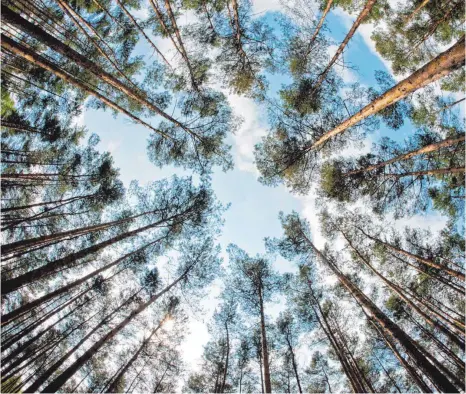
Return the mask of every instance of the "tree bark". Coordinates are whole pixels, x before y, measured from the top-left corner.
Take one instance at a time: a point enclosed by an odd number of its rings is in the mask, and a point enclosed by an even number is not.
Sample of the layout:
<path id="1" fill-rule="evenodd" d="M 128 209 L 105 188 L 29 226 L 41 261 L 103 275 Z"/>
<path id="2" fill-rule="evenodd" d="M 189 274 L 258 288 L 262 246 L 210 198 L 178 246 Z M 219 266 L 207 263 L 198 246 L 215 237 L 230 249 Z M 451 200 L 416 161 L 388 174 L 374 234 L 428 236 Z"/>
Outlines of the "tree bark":
<path id="1" fill-rule="evenodd" d="M 262 356 L 264 379 L 265 393 L 272 393 L 271 387 L 270 372 L 268 351 L 268 347 L 265 326 L 265 318 L 263 301 L 262 290 L 262 283 L 259 286 L 259 299 L 260 315 L 261 337 Z"/>
<path id="2" fill-rule="evenodd" d="M 442 148 L 454 145 L 459 143 L 465 141 L 465 135 L 460 136 L 462 137 L 448 139 L 422 147 L 416 150 L 411 151 L 397 156 L 389 160 L 372 165 L 363 169 L 356 170 L 350 171 L 344 174 L 344 176 L 348 176 L 366 172 L 369 172 L 396 162 L 409 159 L 415 156 L 436 151 Z"/>
<path id="3" fill-rule="evenodd" d="M 16 42 L 2 33 L 1 36 L 1 46 L 14 54 L 24 58 L 30 62 L 49 71 L 65 81 L 75 86 L 81 90 L 89 94 L 94 96 L 116 111 L 124 114 L 134 121 L 148 128 L 158 134 L 167 139 L 173 140 L 173 138 L 160 130 L 156 129 L 146 122 L 131 113 L 116 103 L 86 85 L 73 76 L 67 73 L 34 51 Z M 2 18 L 3 16 L 3 10 L 7 9 L 7 7 L 2 7 Z"/>
<path id="4" fill-rule="evenodd" d="M 418 367 L 428 376 L 432 378 L 438 388 L 443 391 L 448 392 L 457 392 L 456 388 L 441 371 L 426 358 L 421 350 L 421 346 L 402 330 L 397 324 L 392 321 L 358 288 L 343 274 L 339 270 L 334 264 L 327 259 L 323 253 L 319 251 L 309 239 L 302 233 L 310 247 L 325 265 L 330 268 L 332 272 L 336 275 L 340 282 L 348 291 L 369 313 L 387 333 L 395 338 L 405 351 L 415 362 Z"/>
<path id="5" fill-rule="evenodd" d="M 319 33 L 327 15 L 331 8 L 333 1 L 334 0 L 328 0 L 327 3 L 326 7 L 323 12 L 314 32 L 308 44 L 308 48 L 306 54 L 306 58 L 310 53 L 312 49 L 312 46 Z"/>
<path id="6" fill-rule="evenodd" d="M 350 127 L 355 125 L 367 117 L 375 114 L 387 107 L 406 97 L 411 93 L 447 75 L 465 64 L 465 38 L 463 34 L 457 43 L 424 66 L 374 100 L 354 115 L 347 119 L 339 125 L 326 133 L 306 149 L 306 151 L 316 148 L 335 136 L 342 133 Z"/>
<path id="7" fill-rule="evenodd" d="M 70 378 L 88 361 L 93 357 L 106 342 L 110 340 L 115 336 L 133 320 L 137 316 L 149 307 L 153 303 L 179 283 L 184 278 L 185 278 L 196 263 L 196 262 L 191 265 L 174 281 L 168 286 L 160 292 L 154 295 L 147 301 L 141 304 L 134 310 L 121 322 L 95 343 L 83 354 L 79 357 L 67 368 L 61 373 L 49 384 L 41 391 L 45 393 L 55 392 L 61 388 L 66 381 Z M 30 392 L 35 390 L 29 390 Z"/>

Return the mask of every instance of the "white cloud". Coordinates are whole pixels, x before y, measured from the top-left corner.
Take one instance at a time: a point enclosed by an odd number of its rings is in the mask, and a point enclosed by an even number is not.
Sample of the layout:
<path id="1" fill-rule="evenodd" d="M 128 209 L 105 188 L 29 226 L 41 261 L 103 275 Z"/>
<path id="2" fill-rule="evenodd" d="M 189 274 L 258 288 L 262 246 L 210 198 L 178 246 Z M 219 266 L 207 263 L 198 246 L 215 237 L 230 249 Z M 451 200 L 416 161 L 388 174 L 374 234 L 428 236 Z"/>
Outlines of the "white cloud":
<path id="1" fill-rule="evenodd" d="M 106 146 L 106 148 L 105 150 L 112 154 L 116 152 L 119 148 L 121 146 L 122 140 L 120 139 L 116 139 L 118 140 L 110 140 Z"/>
<path id="2" fill-rule="evenodd" d="M 228 99 L 235 115 L 241 117 L 243 121 L 240 127 L 233 137 L 235 150 L 235 164 L 239 170 L 255 173 L 256 175 L 257 171 L 254 161 L 254 147 L 267 132 L 266 128 L 261 124 L 260 117 L 260 110 L 257 104 L 251 99 L 235 95 L 229 95 Z"/>
<path id="3" fill-rule="evenodd" d="M 269 11 L 281 11 L 283 8 L 282 1 L 280 0 L 255 0 L 253 3 L 253 12 L 255 13 L 259 13 Z"/>

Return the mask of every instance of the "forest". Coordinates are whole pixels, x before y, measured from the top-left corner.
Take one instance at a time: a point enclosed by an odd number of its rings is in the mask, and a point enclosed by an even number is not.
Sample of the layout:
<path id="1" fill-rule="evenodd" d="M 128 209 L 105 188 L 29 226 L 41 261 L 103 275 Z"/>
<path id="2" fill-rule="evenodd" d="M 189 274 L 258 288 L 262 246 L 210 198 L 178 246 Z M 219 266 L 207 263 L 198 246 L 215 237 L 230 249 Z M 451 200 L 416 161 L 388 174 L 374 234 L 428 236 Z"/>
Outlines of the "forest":
<path id="1" fill-rule="evenodd" d="M 465 391 L 465 251 L 464 228 L 465 180 L 465 1 L 458 0 L 1 0 L 1 393 L 63 392 L 124 393 L 182 392 L 187 393 L 304 393 L 459 393 Z M 121 133 L 132 139 L 143 138 L 146 148 L 135 154 L 131 142 L 119 147 L 120 157 L 102 144 L 103 136 Z M 270 220 L 232 200 L 227 195 L 234 188 L 268 209 Z M 248 175 L 238 167 L 239 142 L 251 152 L 254 168 Z M 262 221 L 261 242 L 237 242 L 233 234 L 245 233 Z M 248 108 L 257 108 L 264 122 L 244 128 Z M 234 174 L 235 182 L 227 187 L 215 183 L 220 174 Z M 255 194 L 242 177 L 252 177 L 262 194 Z M 294 205 L 266 198 L 279 191 Z M 312 198 L 306 209 L 287 209 Z M 139 155 L 150 164 L 137 168 Z"/>

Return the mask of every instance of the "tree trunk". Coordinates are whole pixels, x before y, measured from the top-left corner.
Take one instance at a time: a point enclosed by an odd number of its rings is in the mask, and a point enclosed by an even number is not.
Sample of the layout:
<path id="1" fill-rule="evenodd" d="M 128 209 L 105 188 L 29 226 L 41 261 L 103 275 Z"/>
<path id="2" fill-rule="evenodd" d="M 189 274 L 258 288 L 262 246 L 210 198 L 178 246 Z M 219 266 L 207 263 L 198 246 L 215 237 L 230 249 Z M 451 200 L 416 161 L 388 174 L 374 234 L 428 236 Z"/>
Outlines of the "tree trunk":
<path id="1" fill-rule="evenodd" d="M 464 348 L 464 342 L 455 334 L 433 319 L 410 299 L 405 295 L 403 290 L 397 285 L 378 272 L 357 249 L 343 231 L 340 228 L 339 230 L 349 245 L 366 267 L 367 267 L 379 278 L 411 308 L 417 313 L 424 318 L 427 323 L 433 327 L 438 329 L 455 343 L 462 348 Z M 437 313 L 433 313 L 440 317 L 444 317 Z M 459 330 L 454 324 L 452 326 Z M 424 306 L 421 301 L 421 305 L 425 307 L 425 304 Z"/>
<path id="2" fill-rule="evenodd" d="M 158 242 L 165 237 L 163 237 L 141 247 L 132 252 L 128 253 L 116 260 L 98 269 L 93 271 L 87 275 L 68 284 L 35 300 L 23 305 L 20 307 L 2 316 L 1 324 L 4 325 L 21 315 L 40 305 L 50 299 L 54 298 L 59 295 L 63 294 L 85 282 L 89 279 L 117 265 L 132 255 L 140 252 Z"/>
<path id="3" fill-rule="evenodd" d="M 166 316 L 152 331 L 148 338 L 143 341 L 141 345 L 128 362 L 120 371 L 111 384 L 106 392 L 112 393 L 116 392 L 118 384 L 126 372 L 132 365 L 136 361 L 140 354 L 144 349 L 147 344 L 156 333 L 162 325 L 165 320 Z"/>
<path id="4" fill-rule="evenodd" d="M 334 64 L 338 59 L 346 47 L 346 46 L 355 33 L 359 26 L 370 12 L 372 8 L 375 4 L 377 0 L 368 0 L 364 7 L 353 24 L 350 30 L 343 41 L 340 45 L 337 51 L 327 66 L 322 73 L 321 72 L 319 78 L 316 82 L 312 88 L 310 95 L 313 95 L 320 87 L 324 81 L 328 73 Z"/>
<path id="5" fill-rule="evenodd" d="M 221 388 L 220 393 L 224 393 L 227 376 L 229 364 L 230 343 L 228 324 L 229 323 L 225 322 L 226 338 L 227 348 L 226 353 L 226 357 L 224 371 Z"/>
<path id="6" fill-rule="evenodd" d="M 172 283 L 160 292 L 154 295 L 147 301 L 141 304 L 134 310 L 121 322 L 100 339 L 93 344 L 86 352 L 79 357 L 67 368 L 63 371 L 49 384 L 42 390 L 46 393 L 55 392 L 61 388 L 66 382 L 71 377 L 88 361 L 94 356 L 105 343 L 113 338 L 137 316 L 144 311 L 154 302 L 168 292 L 182 280 L 196 264 L 196 262 L 191 265 Z"/>
<path id="7" fill-rule="evenodd" d="M 371 103 L 330 131 L 326 133 L 305 150 L 307 151 L 313 149 L 321 145 L 328 140 L 360 122 L 367 117 L 375 114 L 387 107 L 406 97 L 411 93 L 447 75 L 465 64 L 465 37 L 463 35 L 456 44 L 449 49 L 439 55 L 423 67 L 371 102 Z"/>
<path id="8" fill-rule="evenodd" d="M 431 176 L 442 175 L 449 174 L 462 173 L 466 172 L 464 167 L 459 167 L 457 168 L 446 168 L 426 170 L 416 171 L 397 174 L 398 173 L 391 173 L 383 174 L 388 177 L 401 178 L 409 176 L 422 176 L 426 175 Z"/>
<path id="9" fill-rule="evenodd" d="M 54 273 L 56 269 L 60 268 L 61 270 L 69 267 L 78 260 L 86 256 L 90 255 L 99 251 L 122 240 L 132 237 L 142 232 L 157 226 L 180 215 L 173 215 L 171 218 L 162 220 L 116 236 L 100 243 L 98 243 L 62 258 L 51 262 L 41 267 L 30 271 L 15 278 L 3 281 L 1 284 L 1 290 L 2 294 L 7 294 L 14 291 L 23 286 L 38 280 L 47 275 Z"/>
<path id="10" fill-rule="evenodd" d="M 465 135 L 460 136 L 462 137 L 448 139 L 422 147 L 416 150 L 408 152 L 404 154 L 395 157 L 391 159 L 362 169 L 350 171 L 344 174 L 344 176 L 348 176 L 372 171 L 378 168 L 384 167 L 390 164 L 400 161 L 409 159 L 412 157 L 419 155 L 436 151 L 444 147 L 452 146 L 461 142 L 465 141 Z"/>
<path id="11" fill-rule="evenodd" d="M 34 382 L 34 383 L 24 390 L 25 393 L 37 392 L 40 387 L 54 372 L 58 370 L 67 359 L 72 356 L 77 349 L 93 335 L 103 327 L 111 321 L 112 317 L 133 299 L 138 294 L 143 290 L 140 289 L 103 318 L 101 322 L 92 329 L 73 347 L 66 352 L 63 356 L 52 365 L 43 372 Z M 98 311 L 97 313 L 92 316 L 97 315 Z M 49 392 L 46 389 L 45 392 Z"/>
<path id="12" fill-rule="evenodd" d="M 325 257 L 303 233 L 311 248 L 324 264 L 336 275 L 340 282 L 348 291 L 369 313 L 387 333 L 395 338 L 405 351 L 415 362 L 420 369 L 435 382 L 436 386 L 441 390 L 447 392 L 457 392 L 456 388 L 439 369 L 428 360 L 420 349 L 422 347 L 417 343 L 408 335 L 395 323 L 388 318 L 372 301 L 343 274 L 339 270 L 336 266 Z"/>
<path id="13" fill-rule="evenodd" d="M 263 363 L 264 373 L 264 377 L 265 393 L 272 393 L 271 387 L 270 372 L 268 352 L 267 337 L 266 338 L 265 321 L 264 308 L 262 294 L 262 284 L 259 287 L 259 300 L 260 314 L 261 336 L 262 355 Z"/>
<path id="14" fill-rule="evenodd" d="M 430 0 L 423 0 L 413 11 L 406 19 L 405 17 L 404 23 L 405 25 L 409 23 L 414 17 L 423 7 L 428 4 Z"/>
<path id="15" fill-rule="evenodd" d="M 85 57 L 70 47 L 64 44 L 37 26 L 29 22 L 7 7 L 2 7 L 1 14 L 4 21 L 20 29 L 64 56 L 72 60 L 78 64 L 94 73 L 95 75 L 116 88 L 140 104 L 185 130 L 186 132 L 186 127 L 156 106 L 145 97 L 144 97 L 140 91 L 136 91 L 132 88 L 127 86 L 112 75 L 104 71 L 101 67 Z"/>
<path id="16" fill-rule="evenodd" d="M 131 113 L 116 103 L 86 85 L 81 81 L 72 75 L 67 73 L 54 64 L 32 50 L 25 46 L 16 42 L 2 33 L 1 36 L 1 46 L 7 50 L 50 72 L 54 74 L 58 77 L 82 90 L 82 91 L 94 96 L 116 111 L 124 114 L 134 121 L 148 128 L 158 134 L 167 139 L 173 140 L 173 138 L 160 130 L 156 129 L 146 122 Z M 2 18 L 3 16 L 3 11 L 8 7 L 2 7 Z"/>
<path id="17" fill-rule="evenodd" d="M 331 8 L 333 1 L 334 0 L 327 0 L 327 4 L 326 7 L 323 12 L 314 32 L 309 42 L 308 47 L 306 54 L 306 58 L 310 53 L 312 49 L 312 46 L 320 31 L 321 27 L 322 27 L 326 17 Z"/>
<path id="18" fill-rule="evenodd" d="M 417 255 L 411 253 L 402 249 L 400 249 L 388 243 L 376 238 L 371 236 L 359 227 L 354 226 L 359 230 L 368 238 L 373 241 L 380 244 L 390 249 L 407 257 L 412 258 L 423 264 L 427 266 L 436 268 L 447 273 L 452 276 L 456 277 L 460 279 L 465 280 L 465 275 L 458 271 L 453 270 L 435 263 L 432 259 L 427 259 Z"/>

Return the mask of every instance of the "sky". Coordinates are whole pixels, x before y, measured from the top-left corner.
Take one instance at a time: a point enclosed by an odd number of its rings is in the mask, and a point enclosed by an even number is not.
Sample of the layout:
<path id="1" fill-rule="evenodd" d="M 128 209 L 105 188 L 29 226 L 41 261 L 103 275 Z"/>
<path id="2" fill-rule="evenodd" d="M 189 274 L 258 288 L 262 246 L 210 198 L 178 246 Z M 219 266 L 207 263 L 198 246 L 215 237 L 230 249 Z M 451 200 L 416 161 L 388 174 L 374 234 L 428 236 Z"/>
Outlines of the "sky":
<path id="1" fill-rule="evenodd" d="M 216 169 L 212 178 L 212 186 L 219 202 L 232 205 L 224 215 L 225 224 L 219 241 L 226 264 L 228 258 L 224 250 L 232 242 L 252 255 L 265 252 L 263 237 L 279 237 L 282 233 L 277 214 L 281 211 L 288 213 L 294 210 L 300 213 L 310 222 L 314 240 L 318 248 L 326 242 L 320 234 L 316 218 L 315 199 L 312 192 L 306 196 L 294 196 L 283 187 L 268 187 L 259 183 L 253 155 L 254 146 L 268 130 L 266 111 L 250 99 L 226 93 L 235 114 L 242 117 L 243 123 L 235 135 L 229 137 L 228 142 L 231 146 L 236 168 L 226 173 Z M 112 113 L 86 109 L 79 122 L 87 127 L 90 132 L 98 134 L 101 139 L 97 149 L 110 152 L 113 156 L 116 166 L 120 168 L 120 178 L 127 187 L 133 179 L 139 180 L 140 185 L 177 174 L 190 176 L 189 172 L 167 166 L 161 169 L 149 162 L 146 152 L 146 148 L 149 131 L 140 125 L 135 125 L 123 116 L 112 117 Z M 379 70 L 390 72 L 390 64 L 380 58 L 370 37 L 373 26 L 364 24 L 350 42 L 343 56 L 345 64 L 351 64 L 352 69 L 335 68 L 347 82 L 357 82 L 369 86 L 375 86 L 374 71 Z M 215 285 L 202 303 L 206 311 L 205 317 L 194 316 L 190 324 L 190 332 L 183 347 L 184 359 L 188 366 L 195 366 L 199 361 L 205 344 L 209 338 L 206 326 L 216 305 L 215 297 L 221 289 Z M 342 40 L 354 18 L 339 9 L 327 15 L 328 34 L 338 43 Z M 398 222 L 396 227 L 408 224 L 439 230 L 445 225 L 445 219 L 434 213 L 422 217 L 417 216 Z M 254 11 L 257 15 L 273 19 L 273 12 L 282 9 L 278 0 L 253 1 Z M 282 273 L 296 270 L 293 264 L 278 257 L 274 263 L 275 269 Z M 275 318 L 283 307 L 282 303 L 277 302 L 267 308 L 269 318 Z M 154 39 L 164 52 L 173 50 L 167 40 Z M 382 129 L 369 137 L 373 139 L 395 132 Z M 411 130 L 409 123 L 397 132 L 396 140 Z M 141 43 L 137 50 L 141 53 L 148 53 L 148 47 Z M 283 82 L 275 79 L 272 83 L 278 86 Z M 365 145 L 368 150 L 371 144 L 368 140 Z M 307 357 L 304 351 L 299 357 Z"/>

